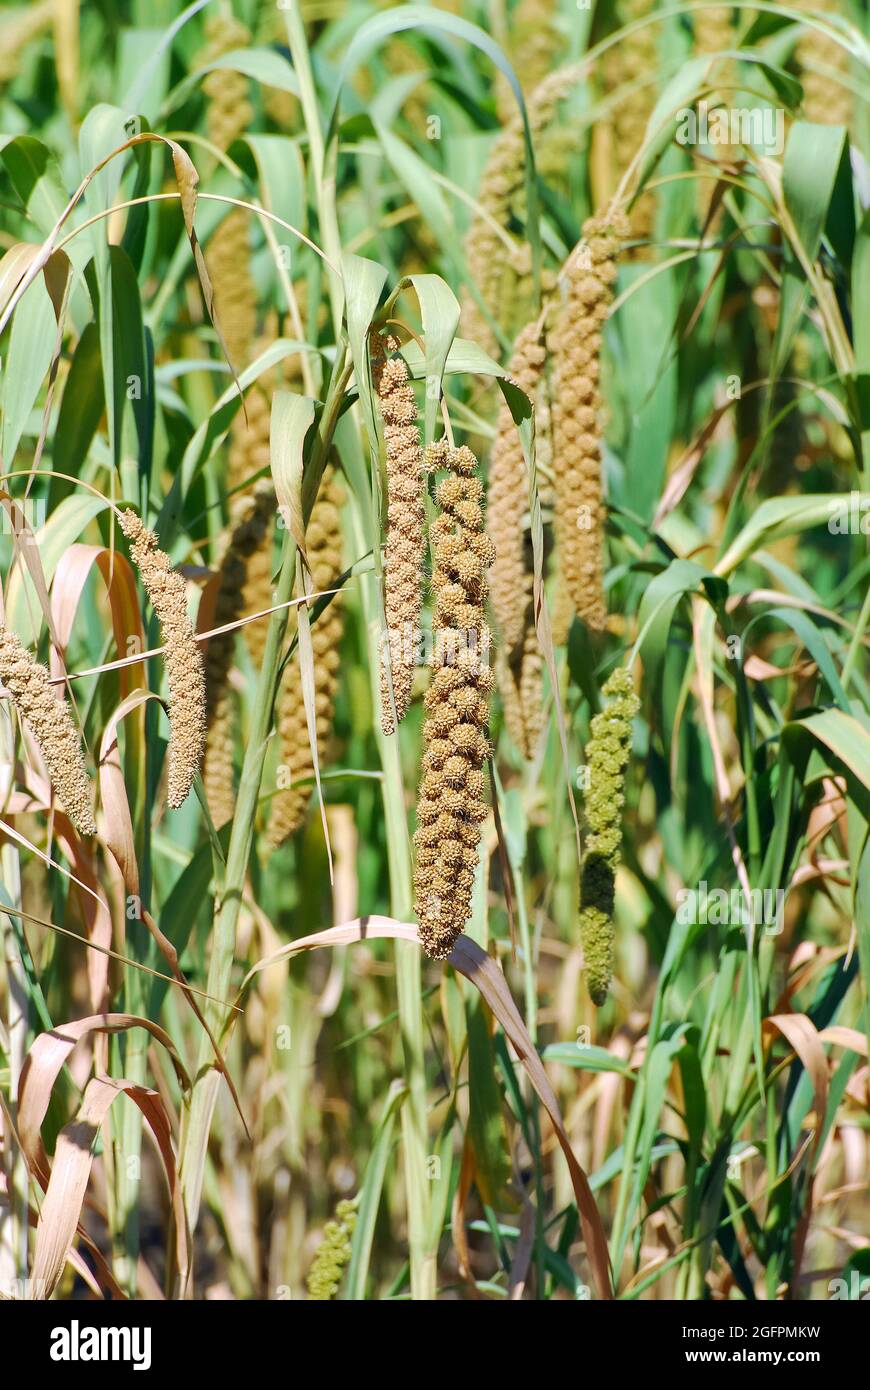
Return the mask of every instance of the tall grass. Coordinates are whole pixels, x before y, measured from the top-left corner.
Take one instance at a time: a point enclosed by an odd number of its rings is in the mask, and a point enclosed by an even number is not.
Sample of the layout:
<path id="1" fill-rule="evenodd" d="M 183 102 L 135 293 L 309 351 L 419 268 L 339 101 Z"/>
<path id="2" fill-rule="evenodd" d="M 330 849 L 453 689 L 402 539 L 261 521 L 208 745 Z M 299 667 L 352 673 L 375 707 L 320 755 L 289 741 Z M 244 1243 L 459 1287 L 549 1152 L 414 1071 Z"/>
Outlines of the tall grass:
<path id="1" fill-rule="evenodd" d="M 0 1293 L 15 1298 L 815 1299 L 867 1264 L 868 985 L 870 981 L 870 620 L 868 58 L 861 5 L 477 3 L 416 5 L 129 0 L 118 6 L 0 11 L 0 575 L 0 767 Z"/>

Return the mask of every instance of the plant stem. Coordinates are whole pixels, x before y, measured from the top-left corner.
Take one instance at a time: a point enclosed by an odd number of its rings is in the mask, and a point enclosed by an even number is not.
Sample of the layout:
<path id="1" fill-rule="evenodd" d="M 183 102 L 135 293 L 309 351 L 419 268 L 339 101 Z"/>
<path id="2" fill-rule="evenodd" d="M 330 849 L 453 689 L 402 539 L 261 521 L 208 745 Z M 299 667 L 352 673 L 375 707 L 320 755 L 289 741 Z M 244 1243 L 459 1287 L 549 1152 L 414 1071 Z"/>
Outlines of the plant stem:
<path id="1" fill-rule="evenodd" d="M 414 943 L 396 941 L 395 948 L 398 1006 L 408 1098 L 402 1109 L 402 1137 L 408 1205 L 409 1254 L 412 1297 L 416 1300 L 434 1300 L 436 1292 L 436 1254 L 429 1236 L 430 1193 L 426 1165 L 428 1145 L 427 1101 L 424 1059 L 424 1035 L 420 948 Z M 398 920 L 408 920 L 412 910 L 411 858 L 398 735 L 384 736 L 377 713 L 375 718 L 379 755 L 384 774 L 381 785 L 387 833 L 391 912 Z M 369 642 L 369 666 L 374 710 L 378 712 L 380 699 L 381 621 L 376 574 L 366 576 L 362 585 L 362 601 Z M 353 518 L 357 548 L 366 544 L 358 500 L 354 495 Z"/>

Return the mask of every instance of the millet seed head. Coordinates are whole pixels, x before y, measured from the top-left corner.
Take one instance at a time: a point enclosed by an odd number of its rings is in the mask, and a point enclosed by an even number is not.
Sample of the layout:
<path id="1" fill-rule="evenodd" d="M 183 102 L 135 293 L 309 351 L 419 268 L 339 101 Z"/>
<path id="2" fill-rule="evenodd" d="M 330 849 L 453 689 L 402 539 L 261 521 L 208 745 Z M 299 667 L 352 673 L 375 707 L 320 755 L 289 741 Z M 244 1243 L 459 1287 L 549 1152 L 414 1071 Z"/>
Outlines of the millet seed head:
<path id="1" fill-rule="evenodd" d="M 173 809 L 180 807 L 188 795 L 203 760 L 206 736 L 206 682 L 203 656 L 188 614 L 185 580 L 173 568 L 169 556 L 160 549 L 157 536 L 129 509 L 120 514 L 119 521 L 160 626 L 169 695 L 168 712 L 170 724 L 168 755 L 168 804 Z"/>
<path id="2" fill-rule="evenodd" d="M 96 833 L 91 791 L 79 734 L 66 701 L 55 694 L 48 668 L 39 662 L 11 631 L 0 624 L 0 682 L 9 692 L 16 710 L 27 723 L 44 759 L 51 784 L 66 814 L 81 835 L 91 835 Z"/>
<path id="3" fill-rule="evenodd" d="M 417 404 L 403 358 L 384 356 L 398 346 L 395 338 L 376 339 L 372 366 L 373 380 L 384 425 L 387 485 L 387 533 L 384 551 L 384 598 L 387 639 L 382 656 L 381 679 L 381 718 L 384 734 L 392 734 L 410 704 L 416 662 L 422 600 L 422 581 L 425 546 L 424 475 L 423 447 L 417 422 Z"/>
<path id="4" fill-rule="evenodd" d="M 485 730 L 488 720 L 487 694 L 491 688 L 491 673 L 482 664 L 481 655 L 490 646 L 484 608 L 487 588 L 483 575 L 493 547 L 476 544 L 484 537 L 481 481 L 472 475 L 476 460 L 468 448 L 452 449 L 442 440 L 426 452 L 428 470 L 447 470 L 448 476 L 439 481 L 435 494 L 442 511 L 431 532 L 435 555 L 432 584 L 435 606 L 436 641 L 432 657 L 433 677 L 425 698 L 423 773 L 417 805 L 415 900 L 421 944 L 432 958 L 446 959 L 470 915 L 475 866 L 479 858 L 480 826 L 488 814 L 482 765 L 489 751 Z"/>

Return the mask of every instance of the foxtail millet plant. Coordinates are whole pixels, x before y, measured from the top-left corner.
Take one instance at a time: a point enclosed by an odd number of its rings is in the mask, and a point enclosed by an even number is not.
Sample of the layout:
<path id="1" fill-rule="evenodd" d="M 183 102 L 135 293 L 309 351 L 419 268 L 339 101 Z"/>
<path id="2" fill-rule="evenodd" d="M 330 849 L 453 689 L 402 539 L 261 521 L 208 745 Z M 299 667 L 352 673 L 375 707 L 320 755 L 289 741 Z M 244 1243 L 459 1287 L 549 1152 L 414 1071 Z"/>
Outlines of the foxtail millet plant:
<path id="1" fill-rule="evenodd" d="M 478 463 L 469 447 L 451 448 L 443 439 L 428 449 L 426 460 L 429 471 L 448 470 L 435 489 L 439 512 L 430 529 L 434 558 L 432 589 L 434 594 L 432 681 L 425 697 L 424 751 L 417 809 L 415 899 L 421 945 L 432 958 L 445 959 L 468 921 L 483 820 L 488 816 L 483 766 L 488 753 L 488 699 L 494 683 L 489 661 L 491 637 L 484 610 L 488 591 L 485 574 L 495 558 L 495 548 L 484 527 L 483 486 L 474 474 Z"/>
<path id="2" fill-rule="evenodd" d="M 236 369 L 243 363 L 256 331 L 256 294 L 250 270 L 250 252 L 247 211 L 233 207 L 223 218 L 210 239 L 206 252 L 206 259 L 215 294 L 216 309 L 231 362 Z M 223 152 L 249 128 L 253 110 L 248 99 L 248 79 L 231 69 L 218 68 L 208 73 L 202 83 L 207 96 L 206 125 L 209 140 Z M 235 49 L 247 47 L 251 36 L 246 27 L 230 15 L 217 14 L 206 25 L 208 44 L 202 56 L 204 62 L 212 61 Z"/>
<path id="3" fill-rule="evenodd" d="M 657 91 L 654 79 L 658 65 L 658 27 L 651 23 L 633 31 L 629 26 L 649 16 L 656 9 L 656 0 L 619 0 L 616 7 L 618 23 L 629 31 L 605 54 L 603 64 L 604 84 L 608 93 L 619 92 L 612 116 L 612 169 L 618 179 L 629 167 L 643 144 L 649 119 L 655 106 Z M 643 193 L 633 205 L 630 217 L 631 235 L 643 243 L 650 238 L 654 226 L 656 201 L 653 193 Z M 639 246 L 630 251 L 633 258 L 647 255 L 647 247 Z M 611 197 L 615 189 L 609 188 L 606 193 Z M 598 190 L 602 202 L 604 190 Z"/>
<path id="4" fill-rule="evenodd" d="M 203 656 L 188 614 L 185 580 L 173 568 L 169 556 L 160 548 L 158 538 L 133 511 L 125 510 L 119 514 L 119 521 L 160 626 L 169 689 L 168 805 L 173 809 L 180 807 L 187 797 L 203 760 L 206 736 L 206 682 Z"/>
<path id="5" fill-rule="evenodd" d="M 729 6 L 722 6 L 711 9 L 699 9 L 692 12 L 692 23 L 695 53 L 699 55 L 719 53 L 732 47 L 735 40 L 733 9 Z"/>
<path id="6" fill-rule="evenodd" d="M 802 29 L 795 48 L 795 56 L 800 68 L 800 78 L 804 91 L 803 108 L 804 119 L 814 123 L 849 126 L 852 122 L 854 105 L 851 91 L 837 78 L 847 74 L 848 60 L 846 52 L 839 43 L 816 30 Z M 839 7 L 828 0 L 796 0 L 796 7 L 817 13 L 828 11 L 836 13 Z"/>
<path id="7" fill-rule="evenodd" d="M 208 100 L 206 115 L 206 128 L 209 140 L 219 149 L 226 150 L 233 141 L 248 129 L 254 113 L 248 97 L 249 87 L 248 79 L 241 73 L 228 68 L 217 68 L 206 74 L 202 85 Z M 235 50 L 248 48 L 252 34 L 244 24 L 229 13 L 220 13 L 210 17 L 205 24 L 206 47 L 200 55 L 203 64 L 212 62 Z"/>
<path id="8" fill-rule="evenodd" d="M 207 246 L 207 262 L 214 289 L 216 310 L 232 367 L 240 371 L 253 355 L 257 328 L 257 293 L 251 269 L 249 214 L 244 208 L 231 208 L 217 227 Z M 246 394 L 244 408 L 235 415 L 231 427 L 227 479 L 228 490 L 237 490 L 270 465 L 270 408 L 267 379 L 261 376 Z M 209 137 L 219 150 L 225 150 L 249 128 L 253 112 L 248 96 L 248 78 L 230 69 L 217 69 L 208 74 L 202 84 L 207 97 L 206 123 Z M 262 552 L 246 546 L 246 571 L 235 574 L 244 603 L 239 611 L 262 611 L 269 605 L 271 547 L 264 531 Z M 209 43 L 203 58 L 211 61 L 233 50 L 247 48 L 252 37 L 248 28 L 230 14 L 216 14 L 205 24 Z M 264 623 L 247 624 L 243 635 L 255 665 L 260 657 L 265 636 Z M 220 721 L 213 722 L 213 742 L 217 745 L 221 739 Z M 228 692 L 221 693 L 225 718 L 230 716 Z M 239 518 L 235 505 L 230 507 L 230 526 L 235 527 Z M 220 814 L 225 811 L 228 792 L 225 786 Z"/>
<path id="9" fill-rule="evenodd" d="M 66 701 L 55 692 L 48 669 L 36 659 L 13 632 L 0 624 L 0 682 L 9 692 L 20 717 L 26 721 L 44 759 L 51 784 L 71 822 L 82 836 L 96 834 L 91 789 L 85 765 L 80 737 Z"/>
<path id="10" fill-rule="evenodd" d="M 525 556 L 523 517 L 528 508 L 528 477 L 521 439 L 507 402 L 502 399 L 497 419 L 496 432 L 489 458 L 487 509 L 488 529 L 495 545 L 496 555 L 489 578 L 492 609 L 503 644 L 510 652 L 522 641 L 526 621 Z M 531 323 L 522 330 L 515 342 L 508 375 L 534 403 L 546 356 L 539 323 Z"/>
<path id="11" fill-rule="evenodd" d="M 279 787 L 272 799 L 266 838 L 267 845 L 274 848 L 282 844 L 301 825 L 311 794 L 311 785 L 299 785 L 315 775 L 299 667 L 297 660 L 288 663 L 278 701 L 276 722 L 279 742 L 279 764 L 291 783 Z M 345 497 L 344 489 L 333 465 L 327 465 L 305 534 L 306 553 L 311 566 L 311 580 L 315 591 L 333 588 L 342 571 L 342 540 L 340 513 Z M 340 660 L 339 647 L 344 626 L 340 598 L 334 594 L 311 629 L 314 669 L 315 711 L 318 757 L 324 757 L 332 729 Z"/>
<path id="12" fill-rule="evenodd" d="M 544 722 L 543 697 L 543 680 L 544 660 L 541 652 L 533 616 L 532 575 L 527 573 L 524 577 L 524 587 L 526 619 L 521 644 L 509 655 L 503 651 L 497 653 L 496 669 L 505 722 L 511 738 L 526 760 L 533 757 Z"/>
<path id="13" fill-rule="evenodd" d="M 307 1278 L 308 1295 L 311 1300 L 327 1301 L 333 1299 L 339 1290 L 343 1273 L 351 1257 L 351 1240 L 357 1217 L 353 1201 L 343 1200 L 337 1204 L 335 1219 L 327 1223 L 324 1229 L 323 1238 L 314 1256 Z"/>
<path id="14" fill-rule="evenodd" d="M 587 829 L 580 885 L 580 931 L 585 963 L 587 990 L 593 1003 L 600 1006 L 606 999 L 614 967 L 614 908 L 615 876 L 621 850 L 625 771 L 631 754 L 632 720 L 640 707 L 630 670 L 619 666 L 601 689 L 608 704 L 590 722 L 590 736 L 585 752 L 587 775 L 584 809 Z"/>
<path id="15" fill-rule="evenodd" d="M 611 308 L 620 240 L 628 234 L 628 225 L 621 212 L 588 219 L 583 228 L 584 239 L 566 265 L 566 297 L 557 314 L 552 337 L 555 359 L 552 400 L 555 502 L 555 529 L 559 572 L 572 608 L 593 632 L 603 631 L 607 616 L 603 585 L 604 563 L 604 508 L 602 485 L 600 367 L 603 327 Z M 556 641 L 565 641 L 570 610 L 567 605 L 560 607 Z"/>
<path id="16" fill-rule="evenodd" d="M 489 577 L 492 609 L 502 641 L 495 664 L 506 722 L 511 737 L 526 759 L 532 755 L 541 725 L 541 708 L 543 664 L 537 638 L 533 606 L 533 578 L 530 560 L 531 547 L 522 522 L 528 506 L 528 477 L 521 439 L 507 403 L 501 403 L 490 460 L 487 502 L 488 529 L 495 546 L 496 557 Z M 510 366 L 510 377 L 534 403 L 537 399 L 546 357 L 540 323 L 528 324 L 516 340 Z"/>
<path id="17" fill-rule="evenodd" d="M 0 20 L 0 81 L 7 83 L 17 75 L 21 59 L 29 44 L 45 30 L 50 28 L 55 7 L 53 0 L 41 0 L 41 3 L 32 3 L 26 7 L 16 8 Z"/>
<path id="18" fill-rule="evenodd" d="M 234 704 L 229 684 L 229 676 L 235 650 L 235 630 L 210 637 L 205 653 L 207 730 L 204 772 L 204 785 L 211 815 L 218 828 L 233 816 L 235 802 L 233 779 Z M 239 500 L 234 510 L 234 519 L 220 565 L 213 626 L 220 628 L 234 622 L 247 611 L 249 572 L 251 562 L 261 555 L 267 557 L 269 548 L 264 543 L 269 536 L 276 509 L 275 493 L 270 483 L 261 483 L 252 494 Z M 262 629 L 264 624 L 260 622 L 247 625 Z"/>
<path id="19" fill-rule="evenodd" d="M 709 55 L 713 56 L 734 47 L 736 41 L 734 13 L 731 7 L 724 6 L 716 9 L 694 11 L 692 18 L 695 52 L 697 56 Z M 706 225 L 716 191 L 716 181 L 712 178 L 706 177 L 698 180 L 697 200 L 698 218 L 702 228 Z M 711 65 L 717 81 L 727 83 L 733 80 L 728 74 L 732 64 L 719 62 Z M 722 211 L 720 206 L 713 217 L 717 223 L 721 218 Z M 727 157 L 727 147 L 719 151 L 720 159 Z"/>
<path id="20" fill-rule="evenodd" d="M 403 358 L 377 355 L 373 362 L 373 380 L 384 423 L 387 488 L 387 531 L 384 558 L 384 597 L 387 641 L 381 664 L 381 722 L 385 734 L 391 735 L 405 714 L 410 703 L 419 638 L 425 534 L 423 451 L 417 420 L 417 404 Z M 397 349 L 398 341 L 390 337 L 379 344 L 386 352 Z"/>
<path id="21" fill-rule="evenodd" d="M 503 327 L 511 328 L 511 320 L 522 314 L 520 322 L 526 321 L 535 307 L 518 301 L 516 287 L 529 280 L 531 265 L 529 245 L 519 241 L 510 252 L 492 224 L 507 228 L 517 205 L 521 205 L 525 183 L 526 154 L 523 121 L 516 112 L 494 141 L 482 177 L 477 199 L 485 215 L 475 216 L 466 235 L 465 250 L 469 271 L 488 310 Z M 544 78 L 530 95 L 527 104 L 527 114 L 533 140 L 537 141 L 553 119 L 560 103 L 586 71 L 581 63 L 558 69 Z M 495 337 L 476 303 L 465 294 L 463 301 L 463 320 L 466 333 L 491 352 L 497 348 Z"/>

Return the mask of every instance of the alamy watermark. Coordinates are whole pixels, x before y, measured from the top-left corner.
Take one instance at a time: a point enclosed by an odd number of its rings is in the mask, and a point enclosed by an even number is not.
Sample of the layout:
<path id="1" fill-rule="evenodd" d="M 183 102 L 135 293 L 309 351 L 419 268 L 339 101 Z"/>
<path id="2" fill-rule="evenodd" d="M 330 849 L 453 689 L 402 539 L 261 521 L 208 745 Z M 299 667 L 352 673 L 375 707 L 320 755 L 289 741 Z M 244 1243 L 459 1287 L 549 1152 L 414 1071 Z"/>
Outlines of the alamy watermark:
<path id="1" fill-rule="evenodd" d="M 832 534 L 870 535 L 870 494 L 862 494 L 854 490 L 841 499 L 831 499 L 828 503 L 828 531 Z"/>
<path id="2" fill-rule="evenodd" d="M 785 112 L 783 108 L 761 107 L 743 108 L 715 107 L 711 109 L 708 103 L 701 101 L 696 108 L 680 108 L 676 114 L 676 141 L 683 145 L 748 145 L 764 147 L 769 153 L 782 154 L 785 142 Z"/>
<path id="3" fill-rule="evenodd" d="M 151 1328 L 146 1327 L 83 1326 L 74 1318 L 69 1326 L 58 1326 L 52 1330 L 49 1354 L 52 1361 L 67 1362 L 120 1362 L 131 1362 L 134 1371 L 147 1370 L 151 1367 Z"/>
<path id="4" fill-rule="evenodd" d="M 16 536 L 20 542 L 27 544 L 33 539 L 33 534 L 45 525 L 47 512 L 45 498 L 27 498 L 22 500 L 15 500 L 9 510 L 5 507 L 0 508 L 0 534 L 10 534 Z"/>
<path id="5" fill-rule="evenodd" d="M 708 889 L 707 881 L 701 881 L 696 888 L 678 890 L 676 920 L 682 924 L 741 926 L 763 926 L 766 935 L 779 935 L 783 929 L 783 918 L 786 893 L 781 889 L 769 890 L 753 889 L 748 892 L 741 887 L 729 890 L 721 889 Z"/>
<path id="6" fill-rule="evenodd" d="M 394 661 L 400 660 L 404 666 L 439 666 L 456 665 L 469 660 L 480 665 L 489 665 L 491 643 L 488 628 L 470 629 L 446 628 L 428 631 L 410 622 L 397 627 L 380 629 L 378 641 L 381 663 L 385 666 L 389 656 Z"/>

